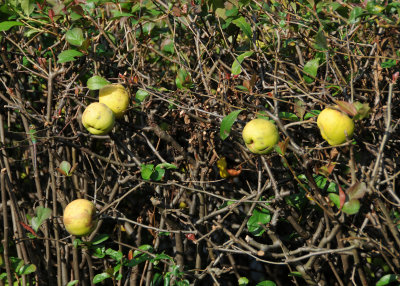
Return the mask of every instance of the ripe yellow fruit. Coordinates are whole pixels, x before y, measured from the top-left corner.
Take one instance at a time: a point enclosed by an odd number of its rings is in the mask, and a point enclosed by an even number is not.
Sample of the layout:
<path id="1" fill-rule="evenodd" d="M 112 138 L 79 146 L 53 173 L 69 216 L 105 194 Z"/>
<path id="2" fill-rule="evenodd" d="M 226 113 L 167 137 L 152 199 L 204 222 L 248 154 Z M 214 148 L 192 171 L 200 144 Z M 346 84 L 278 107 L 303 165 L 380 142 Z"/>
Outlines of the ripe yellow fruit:
<path id="1" fill-rule="evenodd" d="M 244 141 L 247 147 L 252 153 L 259 154 L 266 154 L 270 152 L 279 141 L 279 135 L 278 130 L 274 123 L 266 119 L 258 118 L 259 119 L 254 119 L 247 123 L 243 130 L 242 135 Z"/>
<path id="2" fill-rule="evenodd" d="M 129 94 L 123 86 L 119 84 L 111 84 L 107 85 L 100 89 L 99 94 L 99 102 L 107 105 L 114 113 L 116 118 L 121 118 L 126 111 L 129 105 Z"/>
<path id="3" fill-rule="evenodd" d="M 115 116 L 111 109 L 106 106 L 106 105 L 102 103 L 94 102 L 89 105 L 85 110 L 82 116 L 82 123 L 87 130 L 92 134 L 97 135 L 104 135 L 111 131 L 114 125 L 115 121 Z"/>
<path id="4" fill-rule="evenodd" d="M 329 108 L 325 108 L 319 115 L 317 119 L 317 124 L 320 130 L 322 137 L 332 146 L 341 144 L 352 138 L 354 130 L 354 122 L 350 117 L 343 113 L 337 110 Z"/>
<path id="5" fill-rule="evenodd" d="M 89 234 L 93 231 L 97 224 L 97 220 L 95 219 L 96 211 L 95 205 L 91 202 L 85 199 L 78 199 L 73 201 L 68 204 L 64 211 L 63 220 L 64 225 L 66 229 L 70 234 L 78 236 L 84 236 Z"/>

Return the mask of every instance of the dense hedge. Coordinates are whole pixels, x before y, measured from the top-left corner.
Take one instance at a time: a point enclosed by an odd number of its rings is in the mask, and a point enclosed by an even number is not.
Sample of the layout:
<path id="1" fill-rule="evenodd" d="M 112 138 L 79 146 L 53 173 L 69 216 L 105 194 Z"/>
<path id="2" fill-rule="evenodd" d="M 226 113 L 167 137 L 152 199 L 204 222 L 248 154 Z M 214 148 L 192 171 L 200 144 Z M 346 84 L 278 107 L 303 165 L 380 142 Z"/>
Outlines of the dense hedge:
<path id="1" fill-rule="evenodd" d="M 395 1 L 210 1 L 117 1 L 89 0 L 59 1 L 5 0 L 0 7 L 0 115 L 2 246 L 3 267 L 0 276 L 3 286 L 8 279 L 27 285 L 89 285 L 93 283 L 108 285 L 306 285 L 386 285 L 397 280 L 400 268 L 399 199 L 399 121 L 400 108 L 398 80 L 400 4 Z M 93 136 L 82 126 L 81 115 L 87 105 L 98 100 L 98 89 L 108 83 L 122 83 L 132 95 L 129 109 L 107 136 Z M 70 237 L 62 223 L 63 208 L 75 198 L 85 198 L 97 204 L 99 225 L 91 235 L 83 238 Z M 338 146 L 330 146 L 321 136 L 315 120 L 324 107 L 335 106 L 353 116 L 356 126 L 353 139 Z M 246 122 L 257 117 L 272 119 L 279 129 L 280 141 L 273 152 L 263 156 L 249 153 L 240 134 Z"/>

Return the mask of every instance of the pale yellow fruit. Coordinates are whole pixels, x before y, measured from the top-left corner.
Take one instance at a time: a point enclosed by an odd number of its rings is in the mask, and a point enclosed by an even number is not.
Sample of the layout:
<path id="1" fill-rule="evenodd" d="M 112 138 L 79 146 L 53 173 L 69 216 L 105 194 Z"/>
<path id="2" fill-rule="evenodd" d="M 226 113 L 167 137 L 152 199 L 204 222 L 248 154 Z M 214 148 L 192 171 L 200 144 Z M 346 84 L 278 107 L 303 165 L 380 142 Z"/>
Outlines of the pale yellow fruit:
<path id="1" fill-rule="evenodd" d="M 94 102 L 89 105 L 85 110 L 82 116 L 82 123 L 87 130 L 92 134 L 97 135 L 104 135 L 111 131 L 114 125 L 115 121 L 115 116 L 111 109 L 106 106 L 104 103 Z"/>
<path id="2" fill-rule="evenodd" d="M 64 211 L 63 220 L 64 225 L 66 229 L 70 234 L 78 236 L 84 236 L 89 234 L 93 231 L 97 224 L 97 220 L 95 219 L 96 211 L 95 205 L 91 202 L 85 199 L 78 199 L 73 201 L 68 204 Z"/>
<path id="3" fill-rule="evenodd" d="M 337 110 L 329 108 L 325 108 L 319 115 L 317 119 L 317 124 L 320 130 L 322 137 L 332 146 L 341 144 L 352 138 L 354 130 L 354 122 L 350 117 L 343 113 Z"/>
<path id="4" fill-rule="evenodd" d="M 247 123 L 243 130 L 242 135 L 244 141 L 247 147 L 252 153 L 259 154 L 266 154 L 270 152 L 279 141 L 279 134 L 277 128 L 274 123 L 266 119 L 258 118 L 259 119 L 254 119 Z"/>
<path id="5" fill-rule="evenodd" d="M 129 105 L 129 98 L 130 100 L 129 94 L 123 86 L 119 84 L 111 84 L 107 85 L 100 89 L 99 94 L 99 102 L 107 105 L 114 113 L 116 118 L 120 118 L 124 115 Z"/>

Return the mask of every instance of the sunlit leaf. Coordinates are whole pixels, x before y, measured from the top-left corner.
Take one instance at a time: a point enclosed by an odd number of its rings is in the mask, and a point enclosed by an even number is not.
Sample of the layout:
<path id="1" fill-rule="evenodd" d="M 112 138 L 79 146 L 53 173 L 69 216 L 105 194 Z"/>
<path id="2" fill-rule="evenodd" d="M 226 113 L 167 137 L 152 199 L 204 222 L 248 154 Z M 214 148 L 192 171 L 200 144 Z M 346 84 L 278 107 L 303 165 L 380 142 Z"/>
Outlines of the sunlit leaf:
<path id="1" fill-rule="evenodd" d="M 15 26 L 23 26 L 24 24 L 20 22 L 16 21 L 5 21 L 0 23 L 0 32 L 3 31 L 7 31 L 11 28 Z"/>
<path id="2" fill-rule="evenodd" d="M 66 41 L 72 45 L 80 47 L 83 43 L 84 41 L 83 32 L 81 28 L 74 28 L 66 32 Z"/>
<path id="3" fill-rule="evenodd" d="M 102 77 L 100 76 L 95 75 L 88 79 L 87 83 L 87 87 L 91 90 L 98 90 L 105 86 L 106 85 L 110 84 L 110 82 Z"/>
<path id="4" fill-rule="evenodd" d="M 307 83 L 311 83 L 315 80 L 307 75 L 310 75 L 316 77 L 319 65 L 319 58 L 316 58 L 311 60 L 306 63 L 303 69 L 304 73 L 305 73 L 303 77 L 306 82 Z"/>
<path id="5" fill-rule="evenodd" d="M 239 27 L 245 34 L 249 39 L 252 39 L 252 33 L 250 24 L 249 24 L 243 16 L 232 21 L 232 23 Z"/>
<path id="6" fill-rule="evenodd" d="M 223 140 L 225 140 L 229 135 L 233 124 L 236 120 L 238 116 L 242 110 L 235 110 L 224 117 L 221 123 L 220 130 L 220 138 Z"/>
<path id="7" fill-rule="evenodd" d="M 250 57 L 253 53 L 253 51 L 248 51 L 238 56 L 234 61 L 231 68 L 231 74 L 233 75 L 237 75 L 241 73 L 241 64 L 245 58 Z"/>
<path id="8" fill-rule="evenodd" d="M 75 61 L 77 56 L 78 58 L 84 54 L 78 51 L 74 50 L 70 49 L 72 50 L 66 50 L 62 52 L 58 55 L 58 58 L 57 63 L 63 63 L 73 61 Z"/>
<path id="9" fill-rule="evenodd" d="M 393 282 L 397 281 L 398 283 L 399 279 L 399 275 L 391 274 L 387 274 L 383 276 L 382 276 L 376 284 L 376 286 L 383 286 L 388 285 Z"/>
<path id="10" fill-rule="evenodd" d="M 255 236 L 261 236 L 265 231 L 263 227 L 260 225 L 265 225 L 269 223 L 271 219 L 271 215 L 269 211 L 266 209 L 261 209 L 255 208 L 253 211 L 252 215 L 249 219 L 247 223 L 247 225 L 249 232 L 253 234 Z"/>
<path id="11" fill-rule="evenodd" d="M 93 284 L 96 284 L 101 282 L 108 278 L 112 277 L 111 276 L 110 274 L 103 272 L 105 273 L 101 273 L 94 276 L 93 280 Z"/>
<path id="12" fill-rule="evenodd" d="M 36 231 L 37 231 L 42 223 L 51 216 L 52 212 L 52 210 L 51 209 L 40 206 L 36 209 L 36 216 L 32 218 L 31 222 L 32 228 Z"/>

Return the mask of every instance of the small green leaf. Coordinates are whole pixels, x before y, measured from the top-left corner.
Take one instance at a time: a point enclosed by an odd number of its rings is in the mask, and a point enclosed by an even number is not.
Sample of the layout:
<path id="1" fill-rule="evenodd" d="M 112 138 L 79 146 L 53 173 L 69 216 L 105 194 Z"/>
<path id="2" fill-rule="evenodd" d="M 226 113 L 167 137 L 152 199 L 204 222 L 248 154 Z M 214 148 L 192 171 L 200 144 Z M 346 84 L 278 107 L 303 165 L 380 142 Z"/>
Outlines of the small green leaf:
<path id="1" fill-rule="evenodd" d="M 355 199 L 353 199 L 345 202 L 343 206 L 342 211 L 347 214 L 352 215 L 358 213 L 358 212 L 360 208 L 360 204 L 359 200 Z M 334 193 L 331 193 L 328 195 L 330 200 L 334 203 L 337 208 L 340 209 L 340 198 L 338 194 Z"/>
<path id="2" fill-rule="evenodd" d="M 105 86 L 106 85 L 110 84 L 110 82 L 102 77 L 100 76 L 95 75 L 88 79 L 87 83 L 87 87 L 91 90 L 98 90 Z"/>
<path id="3" fill-rule="evenodd" d="M 315 44 L 314 46 L 317 50 L 324 51 L 328 49 L 327 41 L 325 36 L 323 30 L 320 30 L 316 35 L 315 40 Z"/>
<path id="4" fill-rule="evenodd" d="M 79 283 L 79 280 L 73 280 L 69 282 L 68 281 L 67 286 L 71 286 L 75 285 Z"/>
<path id="5" fill-rule="evenodd" d="M 247 223 L 247 225 L 249 232 L 253 234 L 255 236 L 261 236 L 265 231 L 263 227 L 260 225 L 265 225 L 270 222 L 271 218 L 270 212 L 266 209 L 256 209 L 258 208 L 254 209 L 252 215 L 249 219 Z"/>
<path id="6" fill-rule="evenodd" d="M 21 3 L 21 7 L 25 14 L 28 16 L 32 13 L 35 7 L 35 2 L 32 0 L 21 0 L 20 3 Z"/>
<path id="7" fill-rule="evenodd" d="M 80 47 L 83 43 L 84 41 L 83 32 L 81 28 L 74 28 L 66 32 L 66 41 L 72 45 Z"/>
<path id="8" fill-rule="evenodd" d="M 312 110 L 311 112 L 307 112 L 304 116 L 304 120 L 306 120 L 319 115 L 320 112 L 321 114 L 321 111 L 319 110 Z"/>
<path id="9" fill-rule="evenodd" d="M 75 57 L 79 57 L 83 55 L 84 54 L 80 52 L 75 50 L 65 50 L 58 55 L 58 59 L 57 63 L 63 63 L 73 61 L 77 60 L 75 58 Z"/>
<path id="10" fill-rule="evenodd" d="M 25 275 L 35 272 L 37 268 L 36 267 L 34 264 L 27 264 L 23 266 L 18 270 L 19 275 L 20 274 L 21 275 Z"/>
<path id="11" fill-rule="evenodd" d="M 36 210 L 36 216 L 32 218 L 31 223 L 33 229 L 34 229 L 36 233 L 42 223 L 51 216 L 52 212 L 52 210 L 48 208 L 45 208 L 41 206 L 39 206 Z"/>
<path id="12" fill-rule="evenodd" d="M 142 164 L 141 167 L 141 175 L 142 179 L 147 180 L 149 180 L 154 171 L 154 164 Z"/>
<path id="13" fill-rule="evenodd" d="M 220 130 L 220 138 L 223 140 L 225 140 L 229 135 L 233 124 L 236 120 L 239 114 L 242 110 L 237 110 L 230 113 L 226 116 L 223 119 L 221 123 Z"/>
<path id="14" fill-rule="evenodd" d="M 66 161 L 62 161 L 60 164 L 59 168 L 68 176 L 71 169 L 71 165 L 70 163 Z"/>
<path id="15" fill-rule="evenodd" d="M 106 254 L 112 258 L 113 259 L 117 261 L 120 261 L 123 257 L 123 256 L 122 252 L 114 250 L 110 248 L 109 247 L 106 251 Z"/>
<path id="16" fill-rule="evenodd" d="M 96 245 L 100 244 L 105 241 L 108 240 L 109 236 L 108 234 L 98 234 L 100 235 L 96 235 L 92 242 L 92 245 Z"/>
<path id="17" fill-rule="evenodd" d="M 349 20 L 350 24 L 354 24 L 358 22 L 360 20 L 358 19 L 363 13 L 363 9 L 360 7 L 357 6 L 352 8 L 350 13 Z"/>
<path id="18" fill-rule="evenodd" d="M 241 64 L 245 58 L 250 57 L 253 53 L 253 51 L 248 51 L 238 56 L 234 61 L 232 65 L 231 70 L 232 75 L 237 75 L 241 73 Z"/>
<path id="19" fill-rule="evenodd" d="M 391 274 L 387 274 L 383 276 L 382 276 L 376 284 L 376 286 L 384 286 L 389 284 L 393 282 L 399 281 L 399 275 Z"/>
<path id="20" fill-rule="evenodd" d="M 95 275 L 95 277 L 93 279 L 93 284 L 96 284 L 101 282 L 106 279 L 111 277 L 111 275 L 107 273 L 103 273 Z"/>
<path id="21" fill-rule="evenodd" d="M 241 29 L 250 40 L 252 39 L 252 32 L 250 24 L 249 24 L 243 16 L 232 21 L 233 25 L 234 24 Z"/>
<path id="22" fill-rule="evenodd" d="M 397 65 L 397 60 L 393 59 L 388 59 L 390 60 L 387 60 L 381 63 L 381 67 L 384 68 L 391 68 Z"/>
<path id="23" fill-rule="evenodd" d="M 306 75 L 306 74 L 316 77 L 319 65 L 319 58 L 316 58 L 311 60 L 306 63 L 303 69 L 304 73 L 306 73 L 303 77 L 306 82 L 307 83 L 311 83 L 315 80 L 314 79 Z"/>
<path id="24" fill-rule="evenodd" d="M 178 89 L 189 88 L 193 85 L 192 80 L 190 75 L 189 72 L 183 69 L 179 69 L 177 75 L 176 80 L 175 78 L 176 85 Z"/>
<path id="25" fill-rule="evenodd" d="M 113 15 L 113 17 L 111 18 L 115 19 L 123 17 L 130 17 L 135 15 L 129 13 L 118 11 L 120 10 L 113 10 L 111 12 Z"/>
<path id="26" fill-rule="evenodd" d="M 23 26 L 24 24 L 20 22 L 16 21 L 5 21 L 0 23 L 0 32 L 3 31 L 7 31 L 11 28 L 15 26 Z"/>
<path id="27" fill-rule="evenodd" d="M 151 178 L 152 179 L 156 181 L 159 181 L 164 177 L 165 173 L 165 169 L 161 167 L 159 166 L 161 165 L 157 165 L 155 168 L 154 172 L 152 173 Z"/>
<path id="28" fill-rule="evenodd" d="M 239 285 L 240 286 L 244 286 L 248 284 L 249 282 L 249 280 L 245 277 L 240 277 L 238 281 Z"/>
<path id="29" fill-rule="evenodd" d="M 256 286 L 276 286 L 276 283 L 272 281 L 268 280 L 264 280 L 266 281 L 263 281 L 257 284 Z"/>
<path id="30" fill-rule="evenodd" d="M 289 112 L 279 112 L 279 118 L 280 118 L 292 121 L 297 121 L 301 120 L 294 114 Z"/>
<path id="31" fill-rule="evenodd" d="M 146 91 L 142 89 L 138 89 L 135 96 L 135 100 L 139 103 L 143 102 L 149 95 L 150 94 Z"/>
<path id="32" fill-rule="evenodd" d="M 162 164 L 158 164 L 157 167 L 167 169 L 175 169 L 179 168 L 175 165 L 170 163 L 160 163 Z"/>

